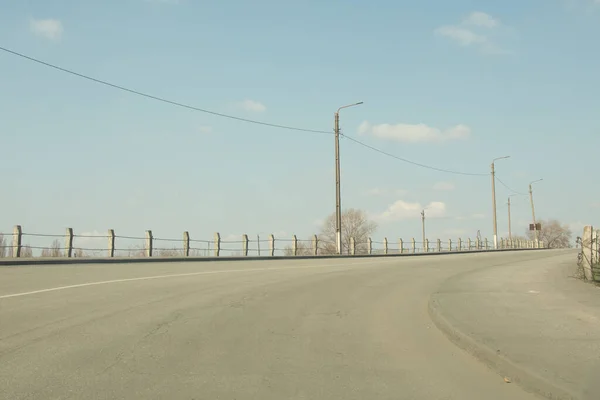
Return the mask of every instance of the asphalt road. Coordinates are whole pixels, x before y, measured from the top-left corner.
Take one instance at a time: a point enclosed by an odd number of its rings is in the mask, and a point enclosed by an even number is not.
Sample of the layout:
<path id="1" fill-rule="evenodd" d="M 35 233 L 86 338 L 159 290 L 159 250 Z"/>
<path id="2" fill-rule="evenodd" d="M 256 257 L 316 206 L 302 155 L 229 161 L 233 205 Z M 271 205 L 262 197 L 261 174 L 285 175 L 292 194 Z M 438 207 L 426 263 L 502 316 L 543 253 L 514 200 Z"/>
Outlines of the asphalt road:
<path id="1" fill-rule="evenodd" d="M 393 258 L 189 263 L 171 263 L 0 267 L 0 399 L 343 399 L 407 399 L 514 400 L 538 398 L 510 383 L 456 346 L 432 322 L 427 309 L 430 297 L 444 281 L 458 274 L 477 269 L 536 260 L 547 263 L 553 252 L 538 251 Z"/>

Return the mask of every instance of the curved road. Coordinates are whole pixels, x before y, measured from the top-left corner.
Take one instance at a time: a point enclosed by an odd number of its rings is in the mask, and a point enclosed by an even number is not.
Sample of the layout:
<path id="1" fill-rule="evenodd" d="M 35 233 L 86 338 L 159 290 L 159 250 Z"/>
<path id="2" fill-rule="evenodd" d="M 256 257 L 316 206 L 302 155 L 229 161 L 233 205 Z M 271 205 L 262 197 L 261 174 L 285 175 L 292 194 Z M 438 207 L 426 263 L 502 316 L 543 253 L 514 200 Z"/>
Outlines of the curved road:
<path id="1" fill-rule="evenodd" d="M 537 398 L 504 379 L 452 344 L 433 324 L 428 313 L 428 299 L 445 280 L 470 270 L 550 257 L 548 253 L 536 251 L 391 258 L 180 263 L 115 264 L 0 267 L 0 399 L 325 399 L 487 399 L 532 399 Z"/>

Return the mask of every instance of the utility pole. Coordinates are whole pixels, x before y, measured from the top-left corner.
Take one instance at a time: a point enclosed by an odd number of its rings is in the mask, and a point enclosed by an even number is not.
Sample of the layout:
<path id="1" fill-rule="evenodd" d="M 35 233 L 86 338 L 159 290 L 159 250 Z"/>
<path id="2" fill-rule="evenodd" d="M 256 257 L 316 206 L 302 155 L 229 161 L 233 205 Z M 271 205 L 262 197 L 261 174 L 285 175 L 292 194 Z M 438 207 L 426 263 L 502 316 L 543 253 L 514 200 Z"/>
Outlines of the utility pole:
<path id="1" fill-rule="evenodd" d="M 491 164 L 492 193 L 493 213 L 493 241 L 494 249 L 498 249 L 497 230 L 497 216 L 496 205 L 495 182 L 495 161 L 508 158 L 511 156 L 503 156 L 505 157 L 500 157 L 493 160 Z"/>
<path id="2" fill-rule="evenodd" d="M 532 212 L 533 223 L 535 242 L 536 240 L 536 246 L 539 239 L 539 234 L 537 228 L 535 215 L 535 211 L 533 198 L 532 189 L 532 184 L 543 180 L 544 179 L 541 179 L 534 181 L 529 184 L 529 193 L 530 201 Z"/>
<path id="3" fill-rule="evenodd" d="M 341 109 L 363 104 L 363 102 L 356 103 L 340 107 L 334 115 L 335 148 L 336 188 L 336 240 L 337 254 L 342 255 L 342 248 L 341 219 L 342 212 L 341 207 L 341 203 L 340 164 L 339 138 L 340 134 L 339 119 L 339 113 Z"/>
<path id="4" fill-rule="evenodd" d="M 425 251 L 426 236 L 425 235 L 425 210 L 422 210 L 421 214 L 422 224 L 422 241 L 423 251 Z"/>

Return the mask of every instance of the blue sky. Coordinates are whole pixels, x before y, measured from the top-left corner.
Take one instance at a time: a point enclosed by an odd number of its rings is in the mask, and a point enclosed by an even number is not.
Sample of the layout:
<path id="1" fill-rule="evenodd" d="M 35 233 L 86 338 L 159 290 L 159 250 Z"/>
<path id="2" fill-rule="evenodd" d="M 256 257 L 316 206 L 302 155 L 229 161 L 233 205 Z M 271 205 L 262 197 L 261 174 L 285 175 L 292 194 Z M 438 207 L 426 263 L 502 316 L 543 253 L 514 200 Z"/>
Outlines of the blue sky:
<path id="1" fill-rule="evenodd" d="M 341 111 L 342 133 L 395 155 L 439 168 L 486 174 L 494 157 L 512 156 L 496 163 L 498 177 L 513 189 L 526 194 L 529 181 L 544 178 L 535 187 L 536 217 L 558 219 L 578 230 L 597 221 L 600 189 L 595 183 L 599 139 L 600 4 L 594 0 L 428 1 L 300 1 L 206 2 L 190 0 L 60 1 L 0 2 L 0 45 L 26 55 L 130 88 L 213 111 L 273 123 L 326 131 L 333 130 L 333 114 L 339 106 L 363 100 L 365 105 Z M 151 228 L 157 236 L 178 238 L 185 229 L 195 238 L 209 239 L 216 230 L 224 235 L 267 234 L 307 236 L 318 231 L 317 223 L 335 210 L 333 136 L 325 134 L 304 133 L 244 123 L 165 104 L 96 84 L 0 51 L 0 126 L 3 176 L 0 232 L 20 223 L 27 232 L 60 233 L 72 226 L 76 233 L 116 230 L 117 234 L 138 235 Z M 343 207 L 362 208 L 380 222 L 376 238 L 420 237 L 420 209 L 428 205 L 428 238 L 492 236 L 490 177 L 456 175 L 415 167 L 342 139 L 341 146 Z M 527 197 L 513 197 L 513 232 L 522 233 L 532 217 Z M 497 184 L 499 235 L 507 235 L 507 188 Z"/>

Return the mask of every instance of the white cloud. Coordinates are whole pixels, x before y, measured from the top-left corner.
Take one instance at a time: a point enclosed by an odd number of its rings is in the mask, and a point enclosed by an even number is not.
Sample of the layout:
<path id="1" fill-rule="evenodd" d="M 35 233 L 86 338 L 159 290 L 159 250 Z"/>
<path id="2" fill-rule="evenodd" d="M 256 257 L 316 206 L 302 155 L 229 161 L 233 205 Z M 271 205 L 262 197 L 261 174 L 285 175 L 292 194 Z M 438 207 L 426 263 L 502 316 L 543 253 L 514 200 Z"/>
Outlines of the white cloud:
<path id="1" fill-rule="evenodd" d="M 358 128 L 358 133 L 362 135 L 368 134 L 379 138 L 411 143 L 424 142 L 442 142 L 450 140 L 460 140 L 468 138 L 471 133 L 471 128 L 461 124 L 445 130 L 441 130 L 424 124 L 385 124 L 371 125 L 368 121 L 364 121 Z"/>
<path id="2" fill-rule="evenodd" d="M 244 110 L 252 112 L 258 112 L 258 113 L 266 111 L 266 106 L 263 104 L 257 101 L 249 100 L 244 100 L 244 101 L 240 103 L 240 105 Z"/>
<path id="3" fill-rule="evenodd" d="M 457 26 L 443 26 L 436 29 L 435 32 L 440 35 L 451 39 L 457 42 L 463 46 L 469 46 L 475 44 L 481 44 L 486 43 L 488 39 L 485 36 L 477 34 L 471 30 Z"/>
<path id="4" fill-rule="evenodd" d="M 500 48 L 486 35 L 481 32 L 485 28 L 489 33 L 498 32 L 501 27 L 503 31 L 510 30 L 510 27 L 503 26 L 499 21 L 490 15 L 483 12 L 476 11 L 468 15 L 460 24 L 452 25 L 444 25 L 434 30 L 435 34 L 445 37 L 453 41 L 462 46 L 466 47 L 470 46 L 477 47 L 482 53 L 498 55 L 503 54 L 510 54 L 510 52 Z"/>
<path id="5" fill-rule="evenodd" d="M 59 40 L 63 33 L 63 26 L 60 20 L 53 19 L 30 19 L 30 30 L 35 34 L 46 38 L 52 40 Z"/>
<path id="6" fill-rule="evenodd" d="M 476 219 L 482 219 L 486 218 L 486 215 L 482 213 L 476 213 L 471 215 L 471 218 Z"/>
<path id="7" fill-rule="evenodd" d="M 402 200 L 399 200 L 389 206 L 387 210 L 380 214 L 375 216 L 375 219 L 382 221 L 395 221 L 405 219 L 416 218 L 420 217 L 421 210 L 426 209 L 426 218 L 436 218 L 443 217 L 446 212 L 446 205 L 442 202 L 432 202 L 425 206 L 424 206 L 417 202 L 413 203 L 406 202 Z"/>
<path id="8" fill-rule="evenodd" d="M 494 28 L 500 25 L 499 21 L 495 19 L 487 13 L 481 12 L 476 11 L 471 13 L 464 21 L 465 25 L 466 24 L 482 27 L 490 28 Z"/>
<path id="9" fill-rule="evenodd" d="M 442 191 L 447 191 L 454 190 L 455 188 L 454 184 L 450 182 L 438 182 L 433 185 L 433 189 L 435 190 Z"/>

